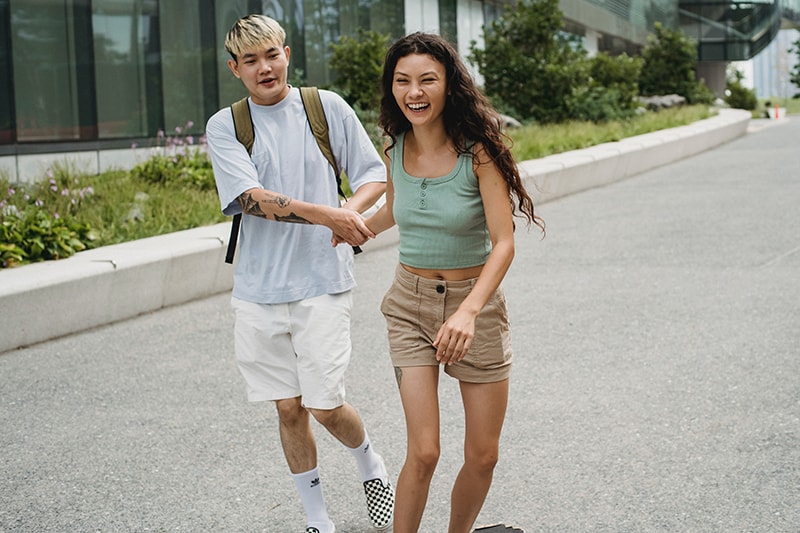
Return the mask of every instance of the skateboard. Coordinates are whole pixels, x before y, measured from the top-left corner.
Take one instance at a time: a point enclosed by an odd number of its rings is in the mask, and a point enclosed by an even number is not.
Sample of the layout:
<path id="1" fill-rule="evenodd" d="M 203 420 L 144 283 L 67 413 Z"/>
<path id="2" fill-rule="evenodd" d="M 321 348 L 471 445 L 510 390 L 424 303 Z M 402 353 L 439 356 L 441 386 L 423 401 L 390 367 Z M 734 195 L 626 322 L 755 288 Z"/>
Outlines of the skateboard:
<path id="1" fill-rule="evenodd" d="M 524 530 L 521 528 L 500 523 L 479 527 L 473 530 L 473 533 L 524 533 Z"/>

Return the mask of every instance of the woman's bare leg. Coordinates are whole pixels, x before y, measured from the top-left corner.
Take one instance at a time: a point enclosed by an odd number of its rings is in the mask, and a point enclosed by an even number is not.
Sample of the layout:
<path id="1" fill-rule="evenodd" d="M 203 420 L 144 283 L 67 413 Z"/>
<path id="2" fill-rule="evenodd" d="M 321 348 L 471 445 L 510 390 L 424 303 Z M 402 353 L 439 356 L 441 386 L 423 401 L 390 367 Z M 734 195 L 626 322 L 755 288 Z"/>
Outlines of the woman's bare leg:
<path id="1" fill-rule="evenodd" d="M 460 382 L 460 386 L 465 412 L 465 430 L 464 463 L 455 482 L 452 492 L 449 533 L 470 533 L 492 483 L 493 471 L 498 459 L 500 436 L 505 416 L 508 399 L 508 379 L 499 382 L 481 384 Z"/>
<path id="2" fill-rule="evenodd" d="M 399 475 L 395 494 L 394 533 L 417 533 L 426 505 L 430 483 L 438 461 L 440 450 L 439 437 L 438 366 L 396 367 L 401 398 L 406 420 L 407 440 L 407 450 L 405 462 Z"/>

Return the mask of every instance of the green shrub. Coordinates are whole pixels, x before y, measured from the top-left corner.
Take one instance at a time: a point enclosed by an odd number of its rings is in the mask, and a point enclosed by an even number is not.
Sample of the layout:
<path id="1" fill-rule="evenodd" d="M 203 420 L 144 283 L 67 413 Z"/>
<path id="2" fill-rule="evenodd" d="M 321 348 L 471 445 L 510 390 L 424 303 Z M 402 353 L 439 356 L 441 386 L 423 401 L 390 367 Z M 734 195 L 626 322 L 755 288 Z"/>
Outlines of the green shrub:
<path id="1" fill-rule="evenodd" d="M 574 88 L 581 86 L 588 75 L 588 64 L 585 58 L 586 54 L 575 37 L 562 32 L 563 16 L 558 7 L 558 0 L 548 0 L 528 1 L 518 0 L 515 6 L 508 8 L 503 15 L 483 30 L 484 46 L 481 50 L 473 40 L 469 59 L 476 64 L 484 80 L 484 90 L 499 110 L 513 115 L 522 120 L 535 120 L 541 122 L 558 122 L 571 118 L 570 104 Z"/>
<path id="2" fill-rule="evenodd" d="M 758 104 L 758 100 L 754 90 L 747 88 L 742 85 L 742 81 L 744 76 L 742 72 L 735 70 L 728 76 L 726 88 L 726 94 L 724 100 L 730 107 L 748 110 L 755 110 Z"/>
<path id="3" fill-rule="evenodd" d="M 572 117 L 577 120 L 603 121 L 620 119 L 633 116 L 638 105 L 636 98 L 638 91 L 637 81 L 641 70 L 642 62 L 641 58 L 635 57 L 630 57 L 625 54 L 613 57 L 601 51 L 595 56 L 589 59 L 589 82 L 575 89 L 572 99 Z"/>
<path id="4" fill-rule="evenodd" d="M 195 144 L 194 136 L 182 134 L 191 128 L 193 122 L 188 122 L 184 128 L 176 128 L 176 135 L 166 138 L 162 130 L 157 137 L 159 143 L 164 142 L 163 146 L 158 147 L 159 152 L 143 162 L 135 166 L 131 171 L 134 176 L 146 182 L 156 184 L 164 184 L 168 183 L 181 184 L 197 188 L 201 190 L 215 190 L 215 184 L 211 162 L 204 148 L 205 140 L 201 137 L 199 143 Z"/>
<path id="5" fill-rule="evenodd" d="M 639 83 L 639 90 L 642 95 L 651 96 L 677 94 L 685 97 L 688 103 L 712 103 L 715 95 L 701 82 L 697 80 L 695 75 L 697 52 L 696 43 L 679 30 L 664 28 L 658 21 L 654 27 L 654 33 L 648 37 L 648 42 L 642 52 L 643 63 Z"/>
<path id="6" fill-rule="evenodd" d="M 381 89 L 381 78 L 384 59 L 390 42 L 390 36 L 359 28 L 356 37 L 346 36 L 341 36 L 338 42 L 331 45 L 332 55 L 329 66 L 335 71 L 335 87 L 339 89 L 345 99 L 349 104 L 365 109 L 377 109 L 380 103 Z"/>
<path id="7" fill-rule="evenodd" d="M 790 81 L 800 89 L 800 39 L 799 39 L 793 43 L 789 50 L 790 54 L 794 54 L 796 58 L 796 63 L 794 66 L 790 76 Z M 796 94 L 795 98 L 799 96 Z"/>
<path id="8" fill-rule="evenodd" d="M 76 215 L 93 193 L 92 187 L 69 187 L 69 167 L 58 167 L 55 172 L 48 171 L 48 180 L 29 186 L 11 184 L 5 176 L 0 181 L 0 185 L 6 192 L 5 198 L 0 203 L 0 268 L 6 268 L 31 262 L 64 258 L 92 246 L 93 236 L 88 225 L 77 220 Z"/>

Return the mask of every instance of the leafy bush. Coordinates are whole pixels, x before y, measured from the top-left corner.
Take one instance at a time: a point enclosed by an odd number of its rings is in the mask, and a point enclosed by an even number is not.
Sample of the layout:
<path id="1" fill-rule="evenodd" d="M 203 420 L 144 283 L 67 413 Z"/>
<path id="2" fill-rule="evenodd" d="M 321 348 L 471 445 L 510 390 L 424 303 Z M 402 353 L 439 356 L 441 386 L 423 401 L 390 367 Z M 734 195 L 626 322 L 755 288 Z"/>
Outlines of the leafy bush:
<path id="1" fill-rule="evenodd" d="M 576 89 L 572 98 L 572 117 L 577 120 L 603 121 L 619 119 L 633 116 L 637 107 L 638 86 L 637 81 L 641 70 L 642 62 L 641 58 L 635 57 L 630 57 L 625 54 L 613 57 L 602 51 L 595 56 L 589 59 L 589 83 Z"/>
<path id="2" fill-rule="evenodd" d="M 758 102 L 755 91 L 743 86 L 742 81 L 744 76 L 742 72 L 735 70 L 728 76 L 724 101 L 731 107 L 743 109 L 752 111 L 756 109 Z"/>
<path id="3" fill-rule="evenodd" d="M 715 95 L 701 82 L 695 79 L 695 73 L 697 52 L 696 43 L 679 30 L 664 28 L 661 23 L 656 22 L 653 33 L 648 38 L 648 42 L 642 52 L 643 63 L 639 83 L 640 94 L 647 96 L 677 94 L 685 97 L 688 103 L 712 103 Z"/>
<path id="4" fill-rule="evenodd" d="M 558 122 L 571 118 L 570 104 L 574 88 L 581 86 L 588 75 L 588 64 L 585 58 L 586 54 L 575 37 L 562 32 L 563 16 L 558 7 L 558 0 L 546 0 L 530 1 L 518 0 L 515 6 L 508 8 L 504 14 L 483 30 L 485 44 L 482 50 L 472 43 L 469 59 L 475 63 L 484 79 L 484 90 L 499 110 L 514 115 L 523 120 L 533 119 L 540 122 Z"/>
<path id="5" fill-rule="evenodd" d="M 796 58 L 796 64 L 791 72 L 790 81 L 800 89 L 800 39 L 796 40 L 792 46 L 789 50 L 789 52 L 795 54 Z M 796 97 L 800 96 L 800 92 L 799 94 L 794 96 Z"/>
<path id="6" fill-rule="evenodd" d="M 194 187 L 204 190 L 215 190 L 215 183 L 211 163 L 204 149 L 205 140 L 201 136 L 199 146 L 195 144 L 193 135 L 182 135 L 184 131 L 188 131 L 192 126 L 193 122 L 188 122 L 184 128 L 179 127 L 175 129 L 177 135 L 166 137 L 163 131 L 159 131 L 157 139 L 159 143 L 164 142 L 164 146 L 159 147 L 160 152 L 134 167 L 131 172 L 136 177 L 153 184 L 175 183 Z"/>
<path id="7" fill-rule="evenodd" d="M 79 183 L 71 179 L 70 167 L 58 167 L 53 171 L 48 171 L 48 180 L 31 186 L 13 185 L 4 177 L 0 179 L 0 187 L 6 190 L 5 200 L 0 201 L 0 269 L 32 262 L 64 258 L 92 246 L 93 236 L 88 225 L 77 220 L 76 216 L 80 209 L 93 194 L 92 187 L 73 187 Z"/>
<path id="8" fill-rule="evenodd" d="M 0 187 L 6 191 L 5 198 L 0 197 L 0 267 L 5 268 L 38 261 L 66 258 L 81 250 L 182 230 L 222 221 L 211 165 L 202 146 L 203 140 L 197 145 L 190 136 L 182 136 L 184 128 L 176 128 L 177 135 L 167 139 L 163 132 L 159 132 L 160 153 L 138 165 L 130 172 L 115 170 L 92 176 L 78 172 L 68 165 L 56 166 L 42 179 L 30 185 L 11 184 L 6 177 L 0 177 Z"/>
<path id="9" fill-rule="evenodd" d="M 335 85 L 349 104 L 365 109 L 377 109 L 380 102 L 381 89 L 380 85 L 384 60 L 390 41 L 390 36 L 359 28 L 356 37 L 341 36 L 338 43 L 331 44 L 332 54 L 330 65 L 336 74 Z"/>

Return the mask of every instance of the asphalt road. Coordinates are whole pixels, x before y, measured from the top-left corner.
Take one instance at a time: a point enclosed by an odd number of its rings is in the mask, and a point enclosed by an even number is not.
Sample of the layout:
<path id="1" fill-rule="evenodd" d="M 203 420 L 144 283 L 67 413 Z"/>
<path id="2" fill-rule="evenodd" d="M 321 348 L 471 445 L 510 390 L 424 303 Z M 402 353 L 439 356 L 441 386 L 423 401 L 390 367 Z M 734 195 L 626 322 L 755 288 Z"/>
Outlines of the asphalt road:
<path id="1" fill-rule="evenodd" d="M 612 185 L 539 206 L 548 228 L 546 239 L 518 228 L 516 259 L 506 280 L 516 360 L 500 461 L 480 522 L 509 521 L 535 532 L 795 532 L 800 530 L 800 133 L 800 118 L 793 117 L 713 150 Z M 0 532 L 301 532 L 304 519 L 277 438 L 277 418 L 270 404 L 248 404 L 232 355 L 232 312 L 224 294 L 0 355 Z M 348 397 L 364 418 L 374 443 L 395 477 L 405 454 L 404 426 L 378 304 L 393 275 L 397 250 L 369 246 L 357 259 L 358 276 Z M 331 514 L 341 533 L 369 532 L 356 466 L 347 452 L 316 425 L 322 474 Z M 421 532 L 445 532 L 450 486 L 460 462 L 463 417 L 456 385 L 445 377 L 441 390 L 443 417 L 442 453 Z"/>

